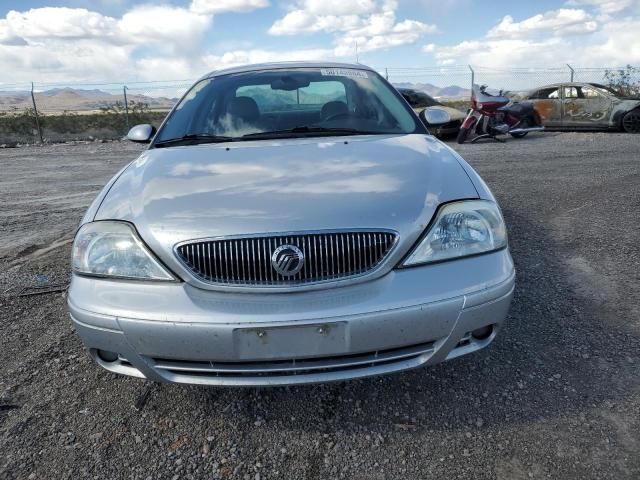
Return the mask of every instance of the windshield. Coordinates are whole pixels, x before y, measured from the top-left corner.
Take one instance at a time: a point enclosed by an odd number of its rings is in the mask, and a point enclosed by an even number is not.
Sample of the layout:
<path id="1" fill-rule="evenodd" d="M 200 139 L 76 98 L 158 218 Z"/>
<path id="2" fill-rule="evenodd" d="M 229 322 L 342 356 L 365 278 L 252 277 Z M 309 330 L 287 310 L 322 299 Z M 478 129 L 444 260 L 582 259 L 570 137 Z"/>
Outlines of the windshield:
<path id="1" fill-rule="evenodd" d="M 302 68 L 251 72 L 214 77 L 197 82 L 180 102 L 156 137 L 153 145 L 174 144 L 177 139 L 215 139 L 223 141 L 272 137 L 317 136 L 331 134 L 394 134 L 425 133 L 397 92 L 375 73 L 367 70 L 326 68 Z"/>
<path id="2" fill-rule="evenodd" d="M 423 108 L 436 106 L 441 104 L 425 93 L 420 91 L 405 89 L 401 89 L 400 91 L 403 96 L 413 108 Z"/>
<path id="3" fill-rule="evenodd" d="M 617 91 L 614 89 L 610 87 L 604 85 L 593 83 L 589 84 L 598 89 L 603 90 L 608 93 L 612 94 L 616 96 L 622 96 L 621 92 Z"/>

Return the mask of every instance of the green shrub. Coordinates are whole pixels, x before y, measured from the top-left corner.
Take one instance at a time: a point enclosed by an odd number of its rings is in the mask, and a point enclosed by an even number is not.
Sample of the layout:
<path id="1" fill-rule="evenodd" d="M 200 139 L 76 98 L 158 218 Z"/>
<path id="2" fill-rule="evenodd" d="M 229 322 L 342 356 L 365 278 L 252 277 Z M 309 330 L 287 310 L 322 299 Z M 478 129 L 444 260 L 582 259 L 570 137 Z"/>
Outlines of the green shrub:
<path id="1" fill-rule="evenodd" d="M 55 115 L 39 115 L 40 123 L 45 139 L 51 141 L 97 138 L 119 138 L 126 134 L 128 129 L 124 107 L 117 105 L 104 106 L 99 113 L 90 113 L 86 114 L 66 111 Z M 35 112 L 32 108 L 19 111 L 15 109 L 7 112 L 0 112 L 0 144 L 15 141 L 35 141 L 39 139 L 36 124 Z M 142 123 L 149 123 L 158 127 L 168 112 L 151 111 L 133 101 L 133 105 L 129 112 L 129 125 L 131 126 Z"/>
<path id="2" fill-rule="evenodd" d="M 636 97 L 640 96 L 640 68 L 628 65 L 624 68 L 615 70 L 606 69 L 604 76 L 606 82 L 609 87 L 619 92 L 624 96 Z"/>

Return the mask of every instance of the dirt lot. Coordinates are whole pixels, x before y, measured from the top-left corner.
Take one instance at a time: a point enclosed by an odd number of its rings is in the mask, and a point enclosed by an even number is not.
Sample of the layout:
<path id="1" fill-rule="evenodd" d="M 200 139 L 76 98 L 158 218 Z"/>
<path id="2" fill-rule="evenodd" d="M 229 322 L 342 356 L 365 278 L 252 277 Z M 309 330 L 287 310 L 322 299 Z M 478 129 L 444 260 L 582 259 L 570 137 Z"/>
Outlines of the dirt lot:
<path id="1" fill-rule="evenodd" d="M 36 289 L 25 289 L 66 283 L 71 235 L 92 197 L 114 172 L 135 156 L 141 147 L 121 143 L 0 149 L 0 478 L 124 478 L 157 479 L 188 478 L 292 479 L 333 478 L 379 479 L 472 478 L 525 479 L 531 478 L 636 479 L 640 477 L 640 262 L 638 219 L 640 208 L 640 136 L 600 133 L 547 133 L 499 144 L 455 146 L 485 178 L 502 204 L 510 232 L 511 249 L 518 269 L 517 291 L 508 322 L 495 343 L 482 352 L 438 366 L 389 377 L 332 385 L 256 390 L 153 385 L 100 370 L 90 362 L 68 321 L 63 293 L 19 297 Z"/>

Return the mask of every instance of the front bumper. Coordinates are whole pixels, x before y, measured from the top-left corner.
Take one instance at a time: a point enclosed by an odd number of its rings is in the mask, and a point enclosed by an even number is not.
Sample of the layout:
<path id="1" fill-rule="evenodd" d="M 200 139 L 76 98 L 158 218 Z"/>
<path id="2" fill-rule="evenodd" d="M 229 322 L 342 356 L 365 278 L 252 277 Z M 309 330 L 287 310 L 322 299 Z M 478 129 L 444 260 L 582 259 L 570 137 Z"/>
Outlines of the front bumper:
<path id="1" fill-rule="evenodd" d="M 75 328 L 95 360 L 109 371 L 161 381 L 209 385 L 248 386 L 287 385 L 345 380 L 395 372 L 436 363 L 478 350 L 491 342 L 507 314 L 513 293 L 515 274 L 510 254 L 507 249 L 494 253 L 427 266 L 395 270 L 376 280 L 341 288 L 293 293 L 226 293 L 200 290 L 186 283 L 171 284 L 124 282 L 73 276 L 68 299 L 70 314 Z M 493 327 L 486 338 L 473 338 L 469 332 L 488 326 Z M 118 359 L 100 358 L 99 351 L 118 353 Z"/>

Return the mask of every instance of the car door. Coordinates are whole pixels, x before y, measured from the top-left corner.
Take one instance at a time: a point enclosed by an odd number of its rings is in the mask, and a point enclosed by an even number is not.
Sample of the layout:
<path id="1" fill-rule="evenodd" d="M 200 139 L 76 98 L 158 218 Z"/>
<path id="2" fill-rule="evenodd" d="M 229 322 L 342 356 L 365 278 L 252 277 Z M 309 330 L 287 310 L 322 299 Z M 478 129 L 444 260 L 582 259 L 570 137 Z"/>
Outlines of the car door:
<path id="1" fill-rule="evenodd" d="M 563 102 L 563 126 L 575 128 L 607 128 L 612 105 L 611 100 L 596 89 L 588 85 L 583 86 L 565 86 L 563 90 L 564 97 Z"/>
<path id="2" fill-rule="evenodd" d="M 562 118 L 562 110 L 560 86 L 551 86 L 537 90 L 526 98 L 534 104 L 534 107 L 540 116 L 542 121 L 543 125 L 550 127 L 557 127 L 561 126 Z"/>

